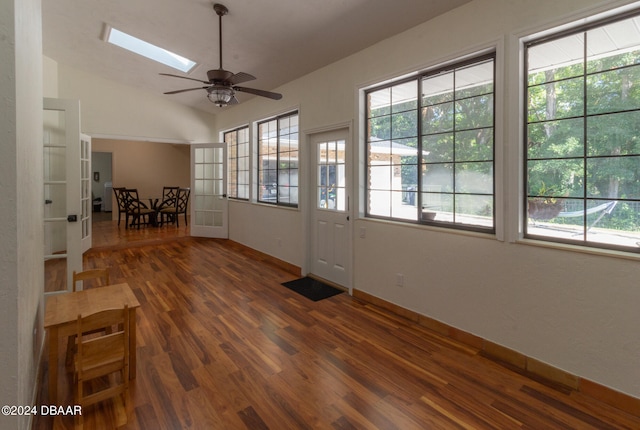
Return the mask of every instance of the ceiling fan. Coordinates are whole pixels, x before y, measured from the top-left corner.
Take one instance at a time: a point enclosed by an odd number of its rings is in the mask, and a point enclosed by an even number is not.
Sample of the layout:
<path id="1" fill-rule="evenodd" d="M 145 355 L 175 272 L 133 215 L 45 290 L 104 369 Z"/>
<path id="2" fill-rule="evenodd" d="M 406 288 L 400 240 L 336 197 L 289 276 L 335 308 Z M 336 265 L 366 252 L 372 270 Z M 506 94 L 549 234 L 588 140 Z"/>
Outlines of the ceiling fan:
<path id="1" fill-rule="evenodd" d="M 219 68 L 207 72 L 208 81 L 178 75 L 163 73 L 159 75 L 174 77 L 191 80 L 205 84 L 206 86 L 185 89 L 166 92 L 163 94 L 173 94 L 202 89 L 206 89 L 208 99 L 216 105 L 220 107 L 239 103 L 234 93 L 239 92 L 243 92 L 273 99 L 278 101 L 282 98 L 281 94 L 268 91 L 245 87 L 237 86 L 238 84 L 257 79 L 248 73 L 240 72 L 235 74 L 222 68 L 222 17 L 228 13 L 228 8 L 221 4 L 214 4 L 213 9 L 219 17 Z"/>

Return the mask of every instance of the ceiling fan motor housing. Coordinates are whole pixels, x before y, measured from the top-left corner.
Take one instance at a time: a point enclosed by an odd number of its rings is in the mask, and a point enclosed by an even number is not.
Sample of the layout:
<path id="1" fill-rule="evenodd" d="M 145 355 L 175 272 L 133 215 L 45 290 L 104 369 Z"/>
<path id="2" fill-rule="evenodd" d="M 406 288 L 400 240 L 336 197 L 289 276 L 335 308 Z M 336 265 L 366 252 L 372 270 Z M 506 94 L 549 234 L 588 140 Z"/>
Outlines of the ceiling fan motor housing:
<path id="1" fill-rule="evenodd" d="M 234 75 L 232 72 L 221 69 L 213 69 L 215 70 L 211 70 L 207 71 L 207 76 L 210 82 L 213 83 L 217 83 L 217 82 L 221 83 L 227 81 Z"/>

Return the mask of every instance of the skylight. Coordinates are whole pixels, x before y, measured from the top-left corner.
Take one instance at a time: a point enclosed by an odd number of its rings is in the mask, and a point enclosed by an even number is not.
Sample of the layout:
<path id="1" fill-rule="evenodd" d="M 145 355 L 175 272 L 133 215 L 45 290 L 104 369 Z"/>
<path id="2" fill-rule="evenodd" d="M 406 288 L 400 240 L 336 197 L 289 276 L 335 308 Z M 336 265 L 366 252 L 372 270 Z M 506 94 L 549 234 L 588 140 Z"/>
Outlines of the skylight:
<path id="1" fill-rule="evenodd" d="M 110 43 L 171 67 L 186 73 L 194 67 L 196 63 L 190 60 L 172 52 L 144 41 L 111 27 L 108 27 L 106 41 Z"/>

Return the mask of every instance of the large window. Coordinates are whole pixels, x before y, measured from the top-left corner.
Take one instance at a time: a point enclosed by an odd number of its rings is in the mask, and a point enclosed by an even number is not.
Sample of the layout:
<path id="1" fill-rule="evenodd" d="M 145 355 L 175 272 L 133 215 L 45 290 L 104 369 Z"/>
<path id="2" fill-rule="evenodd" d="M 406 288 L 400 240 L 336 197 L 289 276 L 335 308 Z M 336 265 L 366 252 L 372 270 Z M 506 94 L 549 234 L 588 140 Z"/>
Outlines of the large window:
<path id="1" fill-rule="evenodd" d="M 258 161 L 257 165 L 258 179 L 258 195 L 257 199 L 259 202 L 285 206 L 298 207 L 298 179 L 299 152 L 298 143 L 299 139 L 298 132 L 298 113 L 294 112 L 263 121 L 258 123 Z"/>
<path id="2" fill-rule="evenodd" d="M 602 22 L 577 30 L 525 43 L 526 64 L 525 187 L 527 215 L 524 219 L 525 237 L 584 245 L 637 251 L 640 243 L 640 16 L 626 16 L 614 21 Z"/>
<path id="3" fill-rule="evenodd" d="M 230 198 L 245 200 L 249 200 L 249 175 L 250 163 L 249 128 L 246 126 L 230 131 L 224 133 L 224 141 L 227 145 L 228 149 L 229 167 L 228 193 Z"/>
<path id="4" fill-rule="evenodd" d="M 369 90 L 366 94 L 367 106 L 366 120 L 367 182 L 367 216 L 450 227 L 491 232 L 495 231 L 494 214 L 494 78 L 495 58 L 493 54 L 433 71 L 416 77 Z"/>

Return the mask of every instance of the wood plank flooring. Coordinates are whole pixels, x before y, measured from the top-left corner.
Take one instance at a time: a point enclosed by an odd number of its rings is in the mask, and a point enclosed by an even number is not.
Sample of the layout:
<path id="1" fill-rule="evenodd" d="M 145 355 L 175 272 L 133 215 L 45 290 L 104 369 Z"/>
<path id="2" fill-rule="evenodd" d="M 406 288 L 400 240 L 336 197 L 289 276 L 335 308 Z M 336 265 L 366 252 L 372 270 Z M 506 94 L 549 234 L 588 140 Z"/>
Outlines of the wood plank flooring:
<path id="1" fill-rule="evenodd" d="M 580 394 L 540 384 L 481 356 L 477 350 L 444 337 L 400 317 L 342 294 L 315 303 L 279 285 L 296 277 L 282 269 L 260 261 L 224 240 L 190 238 L 166 228 L 162 238 L 145 237 L 143 242 L 129 237 L 126 243 L 100 245 L 85 255 L 85 267 L 109 267 L 112 282 L 129 282 L 141 304 L 138 314 L 138 375 L 131 385 L 129 404 L 125 408 L 120 401 L 107 401 L 83 410 L 85 429 L 518 429 L 639 429 L 640 419 Z M 73 429 L 73 417 L 36 418 L 34 429 Z M 65 404 L 72 404 L 71 379 L 61 362 L 59 389 Z M 41 388 L 39 404 L 47 404 L 47 366 Z M 139 235 L 153 235 L 153 229 L 147 229 Z M 60 345 L 60 355 L 64 354 L 65 345 Z"/>

